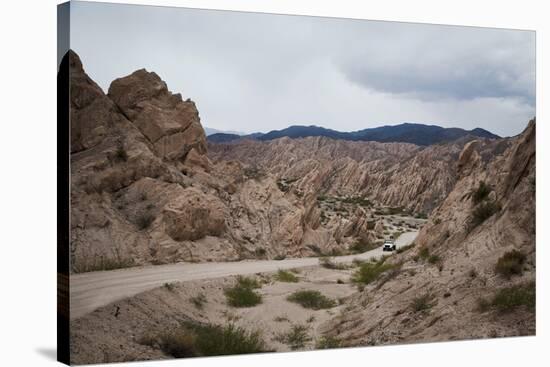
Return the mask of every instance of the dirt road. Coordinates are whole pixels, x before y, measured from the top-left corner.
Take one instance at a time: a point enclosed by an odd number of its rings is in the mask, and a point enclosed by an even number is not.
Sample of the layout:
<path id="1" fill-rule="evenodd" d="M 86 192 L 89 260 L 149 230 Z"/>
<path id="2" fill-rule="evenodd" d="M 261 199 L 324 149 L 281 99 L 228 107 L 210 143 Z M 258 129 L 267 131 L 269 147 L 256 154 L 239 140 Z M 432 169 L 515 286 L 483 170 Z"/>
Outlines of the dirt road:
<path id="1" fill-rule="evenodd" d="M 137 294 L 160 286 L 168 282 L 184 281 L 216 278 L 237 275 L 245 275 L 264 272 L 272 272 L 281 269 L 286 269 L 313 266 L 320 264 L 318 258 L 309 257 L 280 260 L 248 260 L 236 262 L 182 263 L 132 268 L 109 271 L 102 271 L 71 275 L 70 280 L 70 298 L 71 320 L 80 317 L 100 307 L 121 299 L 133 296 Z M 354 259 L 369 259 L 375 257 L 379 257 L 383 254 L 382 247 L 361 254 L 335 257 L 334 262 L 343 263 L 350 262 Z M 401 235 L 396 241 L 397 247 L 405 246 L 413 242 L 418 232 L 408 232 Z"/>

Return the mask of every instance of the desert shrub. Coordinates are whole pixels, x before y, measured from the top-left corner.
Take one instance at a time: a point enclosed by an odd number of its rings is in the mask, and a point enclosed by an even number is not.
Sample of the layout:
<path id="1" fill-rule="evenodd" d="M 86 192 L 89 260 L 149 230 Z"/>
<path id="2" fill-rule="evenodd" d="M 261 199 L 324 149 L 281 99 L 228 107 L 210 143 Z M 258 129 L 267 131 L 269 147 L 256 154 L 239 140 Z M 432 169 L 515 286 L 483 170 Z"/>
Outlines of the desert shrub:
<path id="1" fill-rule="evenodd" d="M 434 224 L 437 225 L 441 224 L 441 222 L 442 222 L 440 218 L 435 218 L 434 220 Z"/>
<path id="2" fill-rule="evenodd" d="M 285 333 L 280 334 L 276 336 L 275 340 L 285 344 L 289 345 L 292 350 L 303 348 L 305 345 L 305 343 L 311 340 L 311 338 L 308 333 L 309 327 L 302 325 L 293 325 L 289 331 Z"/>
<path id="3" fill-rule="evenodd" d="M 418 256 L 422 259 L 427 260 L 430 256 L 430 252 L 428 247 L 425 246 L 421 248 L 418 254 Z"/>
<path id="4" fill-rule="evenodd" d="M 314 290 L 299 290 L 301 291 L 296 291 L 286 298 L 288 301 L 300 304 L 302 307 L 315 310 L 326 309 L 336 306 L 336 301 L 325 296 L 318 291 Z"/>
<path id="5" fill-rule="evenodd" d="M 231 324 L 225 326 L 206 324 L 188 324 L 178 329 L 170 332 L 164 332 L 153 338 L 149 333 L 146 337 L 140 338 L 140 343 L 154 347 L 158 345 L 163 352 L 176 358 L 202 356 L 211 356 L 224 355 L 257 353 L 267 351 L 265 343 L 259 332 L 251 332 Z"/>
<path id="6" fill-rule="evenodd" d="M 215 325 L 195 325 L 192 329 L 196 336 L 196 346 L 201 356 L 231 355 L 234 354 L 246 354 L 263 352 L 267 351 L 265 342 L 258 331 L 250 331 L 232 324 L 225 325 L 227 326 Z"/>
<path id="7" fill-rule="evenodd" d="M 284 316 L 278 316 L 274 318 L 274 321 L 277 322 L 288 322 L 290 321 L 286 315 Z"/>
<path id="8" fill-rule="evenodd" d="M 204 293 L 199 293 L 199 294 L 195 296 L 190 298 L 189 301 L 194 304 L 194 306 L 198 309 L 202 310 L 204 306 L 204 305 L 207 301 L 207 299 Z"/>
<path id="9" fill-rule="evenodd" d="M 164 288 L 169 291 L 172 292 L 175 290 L 175 285 L 174 283 L 170 283 L 166 282 L 168 283 L 164 283 L 163 288 Z"/>
<path id="10" fill-rule="evenodd" d="M 428 262 L 432 264 L 435 264 L 440 262 L 441 260 L 441 258 L 437 255 L 433 254 L 428 257 Z"/>
<path id="11" fill-rule="evenodd" d="M 468 273 L 469 277 L 473 279 L 477 277 L 478 276 L 477 272 L 473 267 Z"/>
<path id="12" fill-rule="evenodd" d="M 477 205 L 487 197 L 491 191 L 490 187 L 483 181 L 480 181 L 479 186 L 472 193 L 472 201 Z"/>
<path id="13" fill-rule="evenodd" d="M 518 275 L 522 274 L 523 270 L 523 266 L 527 256 L 520 251 L 516 250 L 511 250 L 513 251 L 506 252 L 503 256 L 499 258 L 495 266 L 495 272 L 500 275 L 508 279 L 513 275 Z"/>
<path id="14" fill-rule="evenodd" d="M 289 282 L 294 283 L 298 282 L 298 278 L 292 272 L 279 269 L 277 273 L 276 278 L 278 281 L 285 282 Z"/>
<path id="15" fill-rule="evenodd" d="M 252 278 L 243 277 L 239 277 L 235 286 L 229 288 L 224 291 L 227 301 L 230 306 L 237 307 L 251 307 L 261 303 L 262 301 L 262 296 L 254 291 L 255 288 L 260 288 L 261 286 L 256 279 Z"/>
<path id="16" fill-rule="evenodd" d="M 88 260 L 83 263 L 73 264 L 73 271 L 76 273 L 80 273 L 96 271 L 104 271 L 127 268 L 131 267 L 136 266 L 134 259 L 130 258 L 123 258 L 117 255 L 117 256 L 113 258 L 107 257 L 102 256 L 93 260 Z"/>
<path id="17" fill-rule="evenodd" d="M 284 254 L 279 254 L 275 256 L 274 259 L 274 260 L 281 261 L 279 260 L 284 260 L 286 257 L 286 255 Z"/>
<path id="18" fill-rule="evenodd" d="M 340 279 L 337 279 L 337 284 L 345 284 L 345 283 L 342 279 L 338 278 Z"/>
<path id="19" fill-rule="evenodd" d="M 197 341 L 195 335 L 192 334 L 185 330 L 177 330 L 168 333 L 164 333 L 159 336 L 158 343 L 163 352 L 176 358 L 193 357 L 200 355 L 196 345 Z"/>
<path id="20" fill-rule="evenodd" d="M 530 282 L 530 283 L 513 286 L 501 289 L 496 294 L 492 300 L 491 305 L 501 312 L 510 312 L 521 306 L 525 306 L 530 310 L 534 310 L 536 305 L 536 288 L 534 282 Z"/>
<path id="21" fill-rule="evenodd" d="M 365 262 L 360 265 L 358 270 L 353 274 L 352 279 L 353 282 L 366 285 L 374 281 L 383 273 L 395 267 L 395 265 L 389 264 L 385 264 L 385 257 L 377 261 L 373 262 Z"/>
<path id="22" fill-rule="evenodd" d="M 414 312 L 423 312 L 428 310 L 432 308 L 434 304 L 433 301 L 435 297 L 431 293 L 427 293 L 425 294 L 420 296 L 413 299 L 410 306 L 411 308 Z"/>
<path id="23" fill-rule="evenodd" d="M 421 219 L 427 219 L 427 214 L 422 212 L 418 213 L 415 216 L 416 218 Z"/>
<path id="24" fill-rule="evenodd" d="M 148 212 L 144 212 L 137 216 L 136 223 L 139 229 L 142 230 L 149 228 L 155 218 L 154 218 L 153 214 L 152 214 Z"/>
<path id="25" fill-rule="evenodd" d="M 476 206 L 472 213 L 472 217 L 471 221 L 473 228 L 481 224 L 493 215 L 500 210 L 500 205 L 492 201 L 488 201 L 480 204 Z"/>
<path id="26" fill-rule="evenodd" d="M 342 347 L 342 341 L 339 339 L 335 337 L 331 336 L 324 336 L 319 339 L 316 344 L 316 349 L 331 349 L 338 348 Z"/>
<path id="27" fill-rule="evenodd" d="M 265 174 L 257 167 L 248 167 L 244 169 L 244 174 L 248 179 L 261 180 L 264 176 Z"/>
<path id="28" fill-rule="evenodd" d="M 256 257 L 263 257 L 265 256 L 267 252 L 265 248 L 259 247 L 261 248 L 256 248 L 254 252 L 255 252 Z"/>

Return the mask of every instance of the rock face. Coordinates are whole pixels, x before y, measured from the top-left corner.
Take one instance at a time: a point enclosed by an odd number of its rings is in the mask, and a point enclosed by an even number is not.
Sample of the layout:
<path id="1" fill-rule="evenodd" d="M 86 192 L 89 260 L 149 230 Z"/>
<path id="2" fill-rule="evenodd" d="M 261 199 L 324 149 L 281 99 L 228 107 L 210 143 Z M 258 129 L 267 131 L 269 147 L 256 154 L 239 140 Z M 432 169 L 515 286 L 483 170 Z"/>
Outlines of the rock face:
<path id="1" fill-rule="evenodd" d="M 535 334 L 535 313 L 533 308 L 513 302 L 534 302 L 535 257 L 535 122 L 531 121 L 525 131 L 506 145 L 496 142 L 472 142 L 466 145 L 460 155 L 456 173 L 458 180 L 445 200 L 434 210 L 428 223 L 421 231 L 413 248 L 387 261 L 394 266 L 394 270 L 372 283 L 351 299 L 345 314 L 340 315 L 324 326 L 325 333 L 345 341 L 345 345 L 370 345 L 507 336 L 530 335 Z M 511 274 L 496 270 L 496 264 L 504 255 L 513 251 L 521 252 L 523 259 Z"/>
<path id="2" fill-rule="evenodd" d="M 409 211 L 419 213 L 427 213 L 444 200 L 456 181 L 456 161 L 467 139 L 447 144 L 425 147 L 402 143 L 353 142 L 316 137 L 298 139 L 283 138 L 266 142 L 244 140 L 233 143 L 209 143 L 209 156 L 213 161 L 228 160 L 236 160 L 266 171 L 280 179 L 297 180 L 294 185 L 306 195 L 338 195 L 363 196 L 388 206 L 403 207 Z"/>
<path id="3" fill-rule="evenodd" d="M 204 154 L 206 150 L 206 137 L 199 118 L 199 114 L 194 103 L 189 100 L 183 102 L 180 94 L 172 94 L 168 89 L 166 83 L 162 81 L 158 75 L 153 72 L 148 72 L 143 68 L 128 76 L 114 80 L 109 88 L 108 97 L 113 100 L 123 113 L 142 133 L 153 145 L 157 154 L 161 157 L 173 160 L 178 159 L 184 159 L 191 149 L 195 149 L 200 154 Z"/>

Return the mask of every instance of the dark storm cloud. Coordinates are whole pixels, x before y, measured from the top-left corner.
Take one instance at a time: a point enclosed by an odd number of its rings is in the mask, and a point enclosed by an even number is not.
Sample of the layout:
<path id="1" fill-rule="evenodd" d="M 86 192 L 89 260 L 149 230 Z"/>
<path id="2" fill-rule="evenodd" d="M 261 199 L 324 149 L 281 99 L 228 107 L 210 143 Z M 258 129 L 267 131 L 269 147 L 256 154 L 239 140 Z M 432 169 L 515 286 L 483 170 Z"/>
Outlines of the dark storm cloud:
<path id="1" fill-rule="evenodd" d="M 400 32 L 388 34 L 382 31 L 378 33 L 386 46 L 382 48 L 379 42 L 364 41 L 355 52 L 354 58 L 343 64 L 342 69 L 349 79 L 366 87 L 388 93 L 397 93 L 425 99 L 445 98 L 470 99 L 491 97 L 498 98 L 518 97 L 533 105 L 535 101 L 535 41 L 533 32 L 461 27 L 426 25 L 400 24 Z"/>
<path id="2" fill-rule="evenodd" d="M 81 57 L 87 72 L 106 91 L 112 80 L 144 67 L 159 74 L 167 83 L 170 89 L 194 100 L 200 111 L 202 123 L 212 128 L 250 132 L 283 128 L 291 124 L 314 124 L 341 130 L 354 130 L 385 124 L 393 124 L 410 121 L 468 128 L 482 127 L 501 135 L 518 134 L 534 114 L 535 78 L 534 33 L 530 32 L 312 17 L 278 15 L 95 3 L 73 2 L 71 13 L 71 46 Z"/>

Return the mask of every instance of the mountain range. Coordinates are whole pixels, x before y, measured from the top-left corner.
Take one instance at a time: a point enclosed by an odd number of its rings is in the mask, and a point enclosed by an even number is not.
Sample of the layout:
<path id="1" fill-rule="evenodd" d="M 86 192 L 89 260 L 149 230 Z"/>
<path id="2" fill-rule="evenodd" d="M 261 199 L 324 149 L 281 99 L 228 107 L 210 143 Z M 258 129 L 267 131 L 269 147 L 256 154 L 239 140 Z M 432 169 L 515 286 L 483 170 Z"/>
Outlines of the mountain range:
<path id="1" fill-rule="evenodd" d="M 467 130 L 459 128 L 446 128 L 434 125 L 429 125 L 413 123 L 404 123 L 398 125 L 369 128 L 351 132 L 343 132 L 312 125 L 311 126 L 295 125 L 289 127 L 281 130 L 274 130 L 267 133 L 255 133 L 246 135 L 242 135 L 227 133 L 216 133 L 208 136 L 208 141 L 216 143 L 225 143 L 243 139 L 253 139 L 263 141 L 267 141 L 277 139 L 283 137 L 296 138 L 315 137 L 326 137 L 334 139 L 354 141 L 399 142 L 410 143 L 422 146 L 426 146 L 445 142 L 449 142 L 464 137 L 469 136 L 492 139 L 497 139 L 501 137 L 481 128 L 476 128 L 472 130 Z"/>

